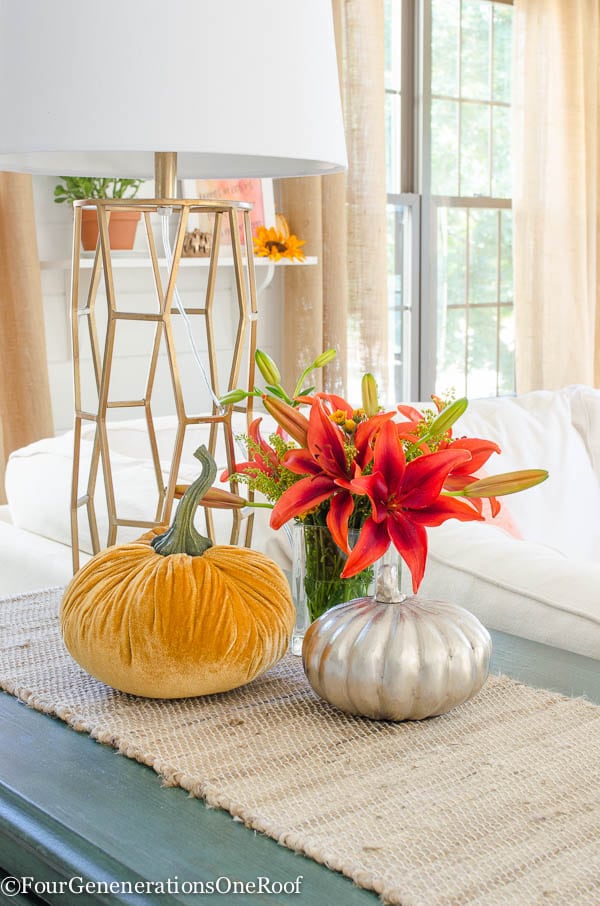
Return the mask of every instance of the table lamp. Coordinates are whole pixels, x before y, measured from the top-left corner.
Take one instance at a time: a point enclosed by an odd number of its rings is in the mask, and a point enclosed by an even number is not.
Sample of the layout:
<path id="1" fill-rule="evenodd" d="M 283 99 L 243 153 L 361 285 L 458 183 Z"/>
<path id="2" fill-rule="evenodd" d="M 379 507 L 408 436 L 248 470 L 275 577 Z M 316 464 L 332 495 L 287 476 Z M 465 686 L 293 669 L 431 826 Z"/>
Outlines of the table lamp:
<path id="1" fill-rule="evenodd" d="M 257 306 L 252 254 L 242 254 L 241 229 L 247 251 L 252 247 L 248 204 L 177 198 L 177 178 L 285 177 L 333 173 L 346 168 L 346 156 L 330 0 L 282 0 L 275 6 L 268 0 L 169 0 L 106 0 L 99 6 L 79 0 L 0 0 L 0 169 L 37 174 L 155 179 L 155 199 L 97 199 L 75 203 L 71 305 L 74 371 L 75 437 L 71 507 L 73 566 L 79 567 L 78 510 L 86 506 L 94 553 L 100 548 L 94 500 L 98 468 L 102 467 L 109 522 L 107 544 L 115 543 L 119 526 L 151 526 L 170 519 L 186 427 L 191 424 L 210 423 L 210 445 L 214 451 L 219 425 L 225 432 L 228 466 L 233 466 L 232 406 L 220 408 L 215 389 L 211 415 L 189 415 L 184 406 L 171 323 L 172 315 L 203 314 L 209 323 L 214 316 L 213 299 L 222 220 L 229 220 L 239 315 L 228 385 L 218 390 L 222 394 L 238 385 L 243 348 L 249 347 L 250 373 L 256 341 Z M 109 408 L 140 407 L 145 414 L 159 495 L 154 522 L 134 521 L 118 515 L 106 421 Z M 107 226 L 112 212 L 124 208 L 142 212 L 156 288 L 157 312 L 149 315 L 117 309 Z M 116 324 L 126 319 L 155 321 L 156 332 L 143 399 L 110 400 L 110 380 Z M 186 310 L 178 299 L 176 280 L 189 214 L 201 211 L 215 216 L 204 309 Z M 176 437 L 167 482 L 161 471 L 151 406 L 158 351 L 163 341 L 167 348 L 177 416 Z M 81 306 L 79 278 L 81 211 L 90 205 L 98 210 L 99 235 L 87 298 Z M 99 405 L 92 412 L 82 406 L 79 362 L 80 322 L 88 323 Z M 85 493 L 79 494 L 81 430 L 84 421 L 95 423 L 93 454 Z M 162 281 L 149 215 L 161 213 L 168 272 Z M 103 275 L 107 304 L 106 341 L 101 348 L 96 331 L 95 299 Z M 207 326 L 211 380 L 216 381 L 215 349 Z M 178 220 L 173 249 L 170 245 L 167 216 L 174 212 Z M 239 540 L 239 519 L 234 519 L 231 542 Z M 236 406 L 249 417 L 249 406 Z"/>

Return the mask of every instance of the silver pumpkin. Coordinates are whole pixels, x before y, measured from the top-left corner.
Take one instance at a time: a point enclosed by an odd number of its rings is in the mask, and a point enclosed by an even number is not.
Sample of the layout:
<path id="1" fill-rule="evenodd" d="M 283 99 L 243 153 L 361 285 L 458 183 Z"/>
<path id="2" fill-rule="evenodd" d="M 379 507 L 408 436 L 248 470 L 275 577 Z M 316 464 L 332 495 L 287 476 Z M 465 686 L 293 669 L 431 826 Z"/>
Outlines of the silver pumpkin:
<path id="1" fill-rule="evenodd" d="M 304 669 L 309 683 L 318 695 L 342 711 L 371 718 L 396 721 L 421 719 L 443 713 L 471 698 L 480 690 L 488 674 L 492 647 L 489 634 L 475 616 L 459 606 L 401 595 L 393 576 L 379 574 L 376 597 L 361 598 L 332 608 L 311 624 L 305 636 L 302 651 Z"/>

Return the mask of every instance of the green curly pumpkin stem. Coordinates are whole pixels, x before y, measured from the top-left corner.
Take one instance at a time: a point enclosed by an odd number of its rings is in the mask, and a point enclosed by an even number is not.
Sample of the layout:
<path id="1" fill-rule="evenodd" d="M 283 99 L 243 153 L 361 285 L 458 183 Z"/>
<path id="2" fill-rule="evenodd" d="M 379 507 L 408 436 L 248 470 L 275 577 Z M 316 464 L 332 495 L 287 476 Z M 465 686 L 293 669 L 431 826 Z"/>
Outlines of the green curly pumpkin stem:
<path id="1" fill-rule="evenodd" d="M 184 553 L 192 557 L 204 554 L 206 550 L 213 546 L 213 542 L 208 538 L 201 535 L 194 526 L 194 517 L 199 503 L 204 495 L 212 486 L 216 477 L 217 468 L 214 460 L 205 446 L 200 446 L 193 455 L 201 462 L 202 471 L 199 477 L 190 485 L 180 502 L 172 523 L 169 529 L 164 533 L 155 537 L 151 543 L 155 551 L 162 556 L 180 553 Z"/>

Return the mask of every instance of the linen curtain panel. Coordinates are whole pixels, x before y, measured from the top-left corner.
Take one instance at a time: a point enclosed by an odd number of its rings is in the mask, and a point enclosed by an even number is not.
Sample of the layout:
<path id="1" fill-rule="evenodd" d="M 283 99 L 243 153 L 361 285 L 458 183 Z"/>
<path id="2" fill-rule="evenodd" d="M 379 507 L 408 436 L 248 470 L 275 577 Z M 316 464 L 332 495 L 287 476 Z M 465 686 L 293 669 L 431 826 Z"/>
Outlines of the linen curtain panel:
<path id="1" fill-rule="evenodd" d="M 301 370 L 323 350 L 334 346 L 338 351 L 336 360 L 324 370 L 324 388 L 331 392 L 346 393 L 347 362 L 350 358 L 357 369 L 374 373 L 384 398 L 388 345 L 386 271 L 386 199 L 384 89 L 384 31 L 383 0 L 334 0 L 333 5 L 349 164 L 348 173 L 331 176 L 281 180 L 278 187 L 279 208 L 286 217 L 293 232 L 306 240 L 305 253 L 318 256 L 319 266 L 285 270 L 284 337 L 282 371 L 284 386 L 293 388 Z"/>
<path id="2" fill-rule="evenodd" d="M 5 502 L 4 477 L 6 461 L 11 451 L 53 433 L 53 427 L 47 369 L 40 271 L 36 237 L 31 177 L 12 173 L 0 173 L 0 503 Z"/>
<path id="3" fill-rule="evenodd" d="M 600 5 L 597 0 L 514 0 L 514 53 L 515 165 L 514 220 L 517 386 L 519 393 L 533 389 L 555 389 L 575 383 L 600 386 L 600 289 L 598 265 L 600 208 L 600 150 L 599 139 L 600 117 Z"/>

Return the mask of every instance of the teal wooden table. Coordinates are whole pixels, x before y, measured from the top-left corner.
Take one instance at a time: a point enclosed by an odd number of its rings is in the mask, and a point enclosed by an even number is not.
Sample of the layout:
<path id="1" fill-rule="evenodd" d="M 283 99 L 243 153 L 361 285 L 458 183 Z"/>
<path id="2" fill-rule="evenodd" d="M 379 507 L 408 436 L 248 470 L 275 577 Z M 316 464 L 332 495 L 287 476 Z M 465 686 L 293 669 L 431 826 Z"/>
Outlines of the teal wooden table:
<path id="1" fill-rule="evenodd" d="M 302 874 L 301 894 L 222 894 L 213 898 L 219 903 L 289 904 L 297 900 L 305 906 L 377 903 L 376 894 L 357 888 L 351 881 L 249 829 L 223 811 L 211 809 L 179 788 L 163 788 L 156 773 L 48 716 L 28 708 L 3 692 L 0 697 L 0 865 L 6 874 L 53 881 L 77 876 L 98 881 L 177 880 L 181 882 L 215 880 L 221 877 L 253 882 L 262 875 L 274 881 L 291 882 Z M 71 894 L 45 896 L 44 902 L 65 904 L 154 902 L 162 904 L 203 902 L 205 897 L 186 893 L 149 896 Z M 15 903 L 20 901 L 7 897 L 0 902 Z"/>
<path id="2" fill-rule="evenodd" d="M 76 732 L 58 720 L 32 710 L 5 693 L 0 693 L 0 866 L 6 874 L 43 881 L 56 881 L 74 878 L 104 882 L 165 881 L 170 878 L 179 882 L 214 881 L 220 877 L 251 882 L 262 876 L 274 882 L 293 882 L 301 874 L 300 894 L 225 894 L 216 896 L 215 903 L 288 905 L 297 901 L 306 906 L 373 906 L 379 901 L 375 894 L 361 889 L 342 876 L 250 830 L 224 812 L 210 809 L 178 788 L 164 788 L 155 772 Z M 557 689 L 571 695 L 584 694 L 600 703 L 599 662 L 493 632 L 495 672 L 505 672 L 530 683 Z M 42 902 L 62 904 L 115 903 L 199 904 L 210 897 L 183 893 L 141 897 L 114 893 L 108 895 L 46 892 Z M 0 904 L 37 903 L 41 899 L 0 893 Z"/>

